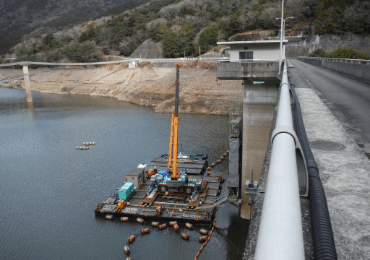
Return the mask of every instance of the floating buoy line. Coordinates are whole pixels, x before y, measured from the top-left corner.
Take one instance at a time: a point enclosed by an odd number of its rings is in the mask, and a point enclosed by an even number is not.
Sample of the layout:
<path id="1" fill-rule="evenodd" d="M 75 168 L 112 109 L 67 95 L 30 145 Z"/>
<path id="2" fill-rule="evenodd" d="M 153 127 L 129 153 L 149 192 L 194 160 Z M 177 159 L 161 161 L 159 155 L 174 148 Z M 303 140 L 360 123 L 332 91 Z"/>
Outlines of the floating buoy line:
<path id="1" fill-rule="evenodd" d="M 209 241 L 211 237 L 215 227 L 217 219 L 217 215 L 215 213 L 215 218 L 210 233 L 207 229 L 203 228 L 200 229 L 199 232 L 202 235 L 198 238 L 199 242 L 204 242 L 201 248 L 196 255 L 195 260 L 197 259 L 204 248 Z M 141 231 L 129 236 L 127 242 L 124 246 L 123 251 L 127 256 L 126 260 L 133 260 L 130 256 L 131 252 L 130 245 L 132 245 L 137 237 L 141 234 L 141 235 L 150 234 L 150 227 L 145 227 Z M 162 230 L 167 228 L 167 223 L 160 224 L 159 222 L 154 222 L 154 220 L 151 224 L 152 227 L 158 227 L 158 230 Z M 169 221 L 169 225 L 173 227 L 176 232 L 180 230 L 179 224 L 175 221 Z M 190 240 L 190 235 L 184 232 L 181 232 L 180 237 L 185 240 Z M 185 223 L 185 227 L 190 230 L 193 230 L 193 225 L 189 222 Z M 136 222 L 143 224 L 146 222 L 142 219 L 137 217 Z M 128 217 L 122 217 L 120 221 L 128 221 Z M 112 219 L 110 216 L 106 219 Z M 218 206 L 215 210 L 216 211 L 218 210 Z M 113 215 L 108 215 L 111 216 Z"/>
<path id="2" fill-rule="evenodd" d="M 194 260 L 197 260 L 200 254 L 209 241 L 213 233 L 215 226 L 215 225 L 217 221 L 217 215 L 215 214 L 215 217 L 211 232 L 210 232 L 208 237 L 204 236 L 199 238 L 200 243 L 201 242 L 204 240 L 201 241 L 201 238 L 205 238 L 205 242 L 202 246 L 200 250 L 198 252 Z M 215 212 L 218 210 L 218 206 L 215 210 Z"/>
<path id="3" fill-rule="evenodd" d="M 97 144 L 94 142 L 83 142 L 83 145 L 85 146 L 76 146 L 76 150 L 89 150 L 89 146 Z"/>

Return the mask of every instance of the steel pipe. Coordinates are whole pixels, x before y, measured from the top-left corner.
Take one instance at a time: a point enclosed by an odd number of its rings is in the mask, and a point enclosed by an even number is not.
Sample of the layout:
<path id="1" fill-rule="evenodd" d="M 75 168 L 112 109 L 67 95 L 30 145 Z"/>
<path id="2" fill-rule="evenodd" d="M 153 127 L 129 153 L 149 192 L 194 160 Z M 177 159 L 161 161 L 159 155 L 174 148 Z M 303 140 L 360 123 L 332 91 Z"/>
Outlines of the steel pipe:
<path id="1" fill-rule="evenodd" d="M 278 132 L 273 139 L 272 150 L 267 183 L 263 205 L 261 219 L 256 248 L 255 259 L 260 260 L 270 259 L 299 260 L 305 258 L 304 253 L 302 225 L 301 220 L 300 199 L 295 148 L 296 149 L 295 141 L 292 135 L 287 132 Z M 293 125 L 286 62 L 284 67 L 275 129 L 284 129 L 293 130 Z"/>

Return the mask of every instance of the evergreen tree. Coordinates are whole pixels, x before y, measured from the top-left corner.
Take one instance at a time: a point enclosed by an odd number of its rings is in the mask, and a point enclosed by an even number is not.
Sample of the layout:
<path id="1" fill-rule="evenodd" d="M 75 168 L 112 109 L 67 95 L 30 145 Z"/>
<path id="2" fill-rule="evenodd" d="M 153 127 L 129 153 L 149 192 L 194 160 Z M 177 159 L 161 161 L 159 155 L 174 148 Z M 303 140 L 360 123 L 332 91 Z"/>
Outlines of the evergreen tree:
<path id="1" fill-rule="evenodd" d="M 181 49 L 180 51 L 181 43 L 179 39 L 176 34 L 169 30 L 164 33 L 163 38 L 164 43 L 163 46 L 163 52 L 166 58 L 170 58 L 177 57 L 180 55 Z"/>

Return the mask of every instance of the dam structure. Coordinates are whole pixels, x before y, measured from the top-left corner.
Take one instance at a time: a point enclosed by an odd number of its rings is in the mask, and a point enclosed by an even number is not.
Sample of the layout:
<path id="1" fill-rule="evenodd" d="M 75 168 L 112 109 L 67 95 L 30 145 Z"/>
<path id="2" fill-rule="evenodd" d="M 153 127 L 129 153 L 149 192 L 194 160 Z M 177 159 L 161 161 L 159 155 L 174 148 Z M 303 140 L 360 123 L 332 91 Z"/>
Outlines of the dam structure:
<path id="1" fill-rule="evenodd" d="M 279 81 L 277 77 L 279 70 L 279 41 L 273 40 L 267 40 L 263 41 L 249 41 L 217 42 L 221 45 L 229 45 L 230 60 L 226 61 L 219 61 L 217 65 L 217 78 L 220 80 L 243 80 L 242 136 L 242 154 L 240 178 L 240 186 L 239 203 L 241 207 L 241 217 L 245 219 L 250 219 L 251 215 L 250 196 L 246 193 L 244 184 L 247 180 L 251 180 L 253 175 L 253 181 L 260 179 L 264 161 L 264 156 L 266 151 L 276 105 L 279 87 Z"/>
<path id="2" fill-rule="evenodd" d="M 241 171 L 237 173 L 229 172 L 229 178 L 234 174 L 240 177 L 240 190 L 238 203 L 240 207 L 240 214 L 242 218 L 251 219 L 246 246 L 243 259 L 273 259 L 314 259 L 337 259 L 335 244 L 324 189 L 319 176 L 319 171 L 309 145 L 303 123 L 299 101 L 295 91 L 295 87 L 284 55 L 279 59 L 278 41 L 262 41 L 221 42 L 217 44 L 229 45 L 230 61 L 218 61 L 217 72 L 217 79 L 243 80 L 243 135 Z"/>
<path id="3" fill-rule="evenodd" d="M 291 226 L 300 226 L 302 232 L 294 238 L 300 241 L 298 245 L 288 250 L 289 254 L 278 259 L 366 259 L 369 254 L 369 247 L 363 241 L 367 240 L 369 229 L 368 220 L 361 217 L 368 214 L 368 208 L 354 205 L 368 205 L 366 197 L 358 194 L 368 194 L 369 175 L 370 163 L 368 133 L 368 116 L 362 113 L 368 105 L 368 74 L 370 61 L 366 60 L 315 58 L 299 57 L 298 61 L 283 60 L 284 67 L 282 75 L 278 75 L 278 61 L 259 59 L 245 50 L 254 51 L 252 45 L 230 42 L 231 57 L 235 51 L 234 58 L 229 61 L 218 61 L 217 75 L 219 79 L 228 79 L 243 80 L 243 140 L 240 201 L 241 217 L 251 218 L 243 259 L 270 259 L 277 257 L 279 249 L 285 247 L 285 243 L 292 244 L 290 235 L 284 236 L 286 229 L 279 216 L 281 206 L 287 218 L 292 218 L 292 211 L 277 200 L 273 204 L 267 195 L 268 190 L 274 190 L 275 197 L 279 197 L 287 191 L 283 177 L 277 179 L 273 170 L 275 142 L 277 132 L 290 134 L 295 141 L 296 147 L 295 161 L 298 178 L 300 213 L 301 221 L 291 220 Z M 294 130 L 279 127 L 279 114 L 281 110 L 292 111 Z M 288 105 L 281 106 L 283 87 L 286 93 L 289 85 Z M 251 192 L 250 186 L 255 186 L 258 177 L 258 192 Z M 281 79 L 279 94 L 274 76 Z M 260 147 L 256 150 L 258 142 L 265 143 L 266 150 Z M 281 161 L 285 161 L 287 157 L 281 152 Z M 304 192 L 301 188 L 304 182 L 308 183 Z M 275 181 L 272 189 L 267 183 Z M 351 184 L 347 183 L 348 178 L 355 180 Z M 271 110 L 266 109 L 271 104 Z M 264 227 L 267 222 L 269 228 Z"/>

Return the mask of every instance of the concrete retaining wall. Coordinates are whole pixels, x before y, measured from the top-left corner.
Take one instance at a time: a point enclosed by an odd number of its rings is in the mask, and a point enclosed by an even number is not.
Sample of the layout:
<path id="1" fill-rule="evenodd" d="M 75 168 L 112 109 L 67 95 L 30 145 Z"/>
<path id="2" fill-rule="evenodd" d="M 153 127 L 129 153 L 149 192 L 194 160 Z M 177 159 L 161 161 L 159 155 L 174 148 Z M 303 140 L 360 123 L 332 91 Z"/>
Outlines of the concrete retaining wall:
<path id="1" fill-rule="evenodd" d="M 296 58 L 300 56 L 304 56 L 308 54 L 306 53 L 309 53 L 314 50 L 312 45 L 286 45 L 285 48 L 286 52 L 286 56 L 288 59 L 292 58 Z"/>
<path id="2" fill-rule="evenodd" d="M 340 62 L 332 61 L 322 60 L 319 58 L 316 59 L 303 57 L 300 57 L 297 59 L 316 66 L 321 66 L 341 73 L 352 76 L 362 79 L 370 81 L 370 65 L 357 64 L 344 62 Z"/>
<path id="3" fill-rule="evenodd" d="M 365 37 L 351 33 L 347 33 L 342 35 L 312 35 L 307 38 L 302 38 L 302 41 L 295 42 L 289 41 L 285 47 L 286 49 L 286 58 L 297 58 L 300 56 L 304 56 L 320 48 L 330 52 L 336 48 L 341 47 L 345 47 L 350 46 L 356 49 L 364 52 L 370 54 L 370 37 Z"/>

